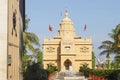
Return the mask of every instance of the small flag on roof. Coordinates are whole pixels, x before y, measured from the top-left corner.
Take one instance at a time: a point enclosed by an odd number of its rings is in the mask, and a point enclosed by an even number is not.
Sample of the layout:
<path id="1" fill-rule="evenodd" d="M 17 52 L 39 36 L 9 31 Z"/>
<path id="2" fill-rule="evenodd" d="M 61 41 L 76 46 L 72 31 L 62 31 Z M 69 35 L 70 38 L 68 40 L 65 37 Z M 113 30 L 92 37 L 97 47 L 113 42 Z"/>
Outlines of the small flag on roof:
<path id="1" fill-rule="evenodd" d="M 85 23 L 84 30 L 85 32 L 87 27 Z"/>
<path id="2" fill-rule="evenodd" d="M 52 33 L 53 30 L 51 25 L 49 25 L 49 31 L 51 31 Z"/>

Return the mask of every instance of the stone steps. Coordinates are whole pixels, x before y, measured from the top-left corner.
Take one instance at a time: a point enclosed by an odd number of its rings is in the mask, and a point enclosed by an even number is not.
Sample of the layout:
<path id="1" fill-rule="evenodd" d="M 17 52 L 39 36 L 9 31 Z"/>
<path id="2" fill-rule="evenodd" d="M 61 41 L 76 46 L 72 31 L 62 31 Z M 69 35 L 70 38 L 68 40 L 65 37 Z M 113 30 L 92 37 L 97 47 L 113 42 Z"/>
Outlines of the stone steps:
<path id="1" fill-rule="evenodd" d="M 92 80 L 89 78 L 84 78 L 86 77 L 80 74 L 82 73 L 75 73 L 75 72 L 71 74 L 71 72 L 61 72 L 57 73 L 54 77 L 51 77 L 53 78 L 49 80 Z"/>

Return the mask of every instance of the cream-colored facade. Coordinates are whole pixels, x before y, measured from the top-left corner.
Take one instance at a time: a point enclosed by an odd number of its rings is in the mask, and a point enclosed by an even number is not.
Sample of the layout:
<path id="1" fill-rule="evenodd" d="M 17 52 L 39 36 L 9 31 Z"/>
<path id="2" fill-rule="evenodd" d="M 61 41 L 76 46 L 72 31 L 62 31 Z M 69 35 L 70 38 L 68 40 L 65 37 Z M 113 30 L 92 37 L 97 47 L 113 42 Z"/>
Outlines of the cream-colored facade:
<path id="1" fill-rule="evenodd" d="M 0 0 L 0 80 L 22 80 L 21 63 L 21 49 L 22 51 L 21 47 L 22 33 L 24 23 L 25 13 L 25 1 L 23 0 Z"/>
<path id="2" fill-rule="evenodd" d="M 92 39 L 90 38 L 84 39 L 78 36 L 76 36 L 76 34 L 72 20 L 69 18 L 68 11 L 66 11 L 65 16 L 65 18 L 61 21 L 60 25 L 60 29 L 58 31 L 58 35 L 53 38 L 54 39 L 50 39 L 44 38 L 43 49 L 43 54 L 44 54 L 43 58 L 44 68 L 47 68 L 48 65 L 51 64 L 55 66 L 57 66 L 57 68 L 61 71 L 65 71 L 70 69 L 70 65 L 71 66 L 73 70 L 77 72 L 79 71 L 79 67 L 83 65 L 81 64 L 88 64 L 88 67 L 91 68 L 92 68 Z"/>

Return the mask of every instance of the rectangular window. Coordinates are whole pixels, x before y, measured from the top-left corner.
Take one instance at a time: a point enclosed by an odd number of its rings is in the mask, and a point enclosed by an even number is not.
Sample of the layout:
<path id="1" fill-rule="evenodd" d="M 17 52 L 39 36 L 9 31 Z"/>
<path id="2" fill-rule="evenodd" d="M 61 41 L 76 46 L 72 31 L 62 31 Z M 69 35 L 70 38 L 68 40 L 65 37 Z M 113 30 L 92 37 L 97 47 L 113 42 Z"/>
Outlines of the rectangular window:
<path id="1" fill-rule="evenodd" d="M 8 65 L 10 66 L 12 62 L 12 60 L 11 55 L 8 55 Z"/>

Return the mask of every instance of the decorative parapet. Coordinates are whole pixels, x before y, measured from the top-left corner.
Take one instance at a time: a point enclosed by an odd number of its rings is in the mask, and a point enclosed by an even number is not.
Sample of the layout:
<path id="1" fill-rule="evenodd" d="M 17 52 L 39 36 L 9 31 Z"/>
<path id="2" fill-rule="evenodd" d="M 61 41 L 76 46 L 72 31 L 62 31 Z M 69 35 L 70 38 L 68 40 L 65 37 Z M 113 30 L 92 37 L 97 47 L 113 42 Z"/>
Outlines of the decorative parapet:
<path id="1" fill-rule="evenodd" d="M 90 38 L 86 38 L 88 39 L 76 39 L 75 42 L 76 45 L 83 44 L 88 44 L 92 45 L 92 39 Z"/>
<path id="2" fill-rule="evenodd" d="M 54 39 L 44 39 L 44 41 L 43 45 L 47 44 L 51 45 L 49 44 L 59 44 L 60 42 L 60 40 L 56 39 L 58 40 Z"/>

